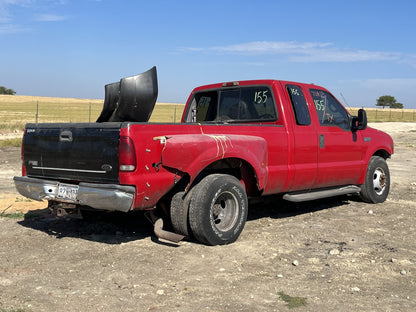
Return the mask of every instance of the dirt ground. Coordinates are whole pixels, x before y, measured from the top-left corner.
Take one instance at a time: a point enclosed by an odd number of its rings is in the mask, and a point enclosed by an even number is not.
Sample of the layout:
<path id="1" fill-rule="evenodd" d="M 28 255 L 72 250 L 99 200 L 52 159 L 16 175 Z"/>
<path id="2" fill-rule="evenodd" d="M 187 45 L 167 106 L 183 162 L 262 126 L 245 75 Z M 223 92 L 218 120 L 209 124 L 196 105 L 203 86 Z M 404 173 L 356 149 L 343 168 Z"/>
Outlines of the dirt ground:
<path id="1" fill-rule="evenodd" d="M 364 203 L 354 196 L 346 196 L 293 205 L 278 198 L 250 205 L 247 224 L 239 240 L 232 245 L 210 247 L 187 241 L 174 245 L 160 242 L 154 237 L 151 226 L 142 214 L 107 216 L 93 222 L 72 218 L 56 219 L 47 213 L 45 202 L 29 202 L 17 195 L 13 188 L 12 177 L 20 174 L 20 150 L 16 148 L 0 148 L 0 212 L 24 211 L 25 215 L 16 219 L 0 217 L 0 311 L 290 311 L 281 294 L 303 298 L 306 305 L 293 309 L 299 311 L 416 311 L 416 123 L 379 123 L 371 126 L 389 132 L 395 141 L 395 153 L 389 162 L 392 182 L 390 196 L 385 203 L 374 205 Z"/>

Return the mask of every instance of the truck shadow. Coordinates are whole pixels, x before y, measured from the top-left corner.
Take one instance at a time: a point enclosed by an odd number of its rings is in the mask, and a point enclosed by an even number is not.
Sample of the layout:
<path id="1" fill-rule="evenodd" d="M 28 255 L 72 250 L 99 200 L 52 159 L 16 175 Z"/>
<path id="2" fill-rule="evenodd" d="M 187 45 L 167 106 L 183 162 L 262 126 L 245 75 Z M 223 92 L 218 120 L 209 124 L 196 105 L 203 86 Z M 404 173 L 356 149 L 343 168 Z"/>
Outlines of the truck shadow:
<path id="1" fill-rule="evenodd" d="M 59 218 L 49 212 L 49 209 L 34 210 L 26 213 L 23 220 L 18 222 L 21 226 L 44 232 L 59 239 L 69 237 L 82 239 L 109 244 L 119 244 L 143 239 L 153 235 L 153 226 L 147 219 L 142 212 L 120 213 L 115 212 L 98 214 L 95 218 L 89 218 L 85 220 L 79 217 L 68 216 Z"/>
<path id="2" fill-rule="evenodd" d="M 351 201 L 355 201 L 359 200 L 357 196 L 351 195 L 343 195 L 341 196 L 326 198 L 318 200 L 295 203 L 283 200 L 281 196 L 269 196 L 262 198 L 249 201 L 249 207 L 247 221 L 259 219 L 266 217 L 277 219 L 289 218 L 295 216 L 313 212 L 328 209 L 349 205 Z"/>
<path id="3" fill-rule="evenodd" d="M 73 216 L 57 217 L 49 212 L 49 208 L 44 209 L 34 210 L 25 213 L 24 220 L 17 222 L 22 226 L 43 232 L 59 239 L 70 237 L 108 244 L 120 244 L 144 239 L 150 237 L 154 243 L 159 243 L 153 232 L 153 226 L 142 211 L 126 213 L 114 212 L 98 213 L 85 219 Z M 348 205 L 350 201 L 356 201 L 356 196 L 342 196 L 306 202 L 296 203 L 288 202 L 277 196 L 266 197 L 259 200 L 250 200 L 247 221 L 257 220 L 266 217 L 277 219 L 282 219 L 313 212 Z"/>

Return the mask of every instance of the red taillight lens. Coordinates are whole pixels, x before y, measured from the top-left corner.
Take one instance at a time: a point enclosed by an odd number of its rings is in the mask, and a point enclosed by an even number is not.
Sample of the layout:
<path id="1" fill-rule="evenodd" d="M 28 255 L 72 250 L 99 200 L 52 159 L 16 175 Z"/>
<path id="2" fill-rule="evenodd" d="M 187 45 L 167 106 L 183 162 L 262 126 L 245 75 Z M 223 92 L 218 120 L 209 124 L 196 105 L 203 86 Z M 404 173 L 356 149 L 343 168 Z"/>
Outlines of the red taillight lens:
<path id="1" fill-rule="evenodd" d="M 26 130 L 25 128 L 23 138 L 22 137 L 21 149 L 21 154 L 22 170 L 22 176 L 26 176 L 26 170 L 24 162 L 24 139 L 23 141 L 24 136 L 26 132 Z"/>
<path id="2" fill-rule="evenodd" d="M 120 137 L 119 148 L 119 169 L 120 171 L 129 172 L 134 171 L 136 168 L 136 157 L 134 145 L 133 141 L 128 137 L 122 137 L 124 136 Z"/>

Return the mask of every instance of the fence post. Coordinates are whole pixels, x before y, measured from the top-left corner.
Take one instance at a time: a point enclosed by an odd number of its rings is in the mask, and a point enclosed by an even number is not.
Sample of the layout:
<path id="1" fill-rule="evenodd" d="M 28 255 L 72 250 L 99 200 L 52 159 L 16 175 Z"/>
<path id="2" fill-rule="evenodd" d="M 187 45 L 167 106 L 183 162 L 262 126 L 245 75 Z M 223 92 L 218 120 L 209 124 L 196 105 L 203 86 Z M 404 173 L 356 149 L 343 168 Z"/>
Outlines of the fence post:
<path id="1" fill-rule="evenodd" d="M 36 117 L 36 123 L 38 123 L 38 115 L 39 101 L 37 101 L 36 114 L 35 119 Z"/>

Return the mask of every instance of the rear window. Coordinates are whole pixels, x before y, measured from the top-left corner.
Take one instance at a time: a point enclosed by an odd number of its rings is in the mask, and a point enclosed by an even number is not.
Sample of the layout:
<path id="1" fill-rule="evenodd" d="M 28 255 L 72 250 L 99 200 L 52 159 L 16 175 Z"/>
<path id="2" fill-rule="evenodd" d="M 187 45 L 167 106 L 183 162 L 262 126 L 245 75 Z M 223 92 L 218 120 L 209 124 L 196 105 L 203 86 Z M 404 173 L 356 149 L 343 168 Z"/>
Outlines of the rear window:
<path id="1" fill-rule="evenodd" d="M 198 92 L 193 97 L 185 119 L 186 122 L 239 122 L 274 121 L 278 119 L 275 103 L 272 92 L 268 86 L 258 86 L 254 87 L 242 87 Z"/>

